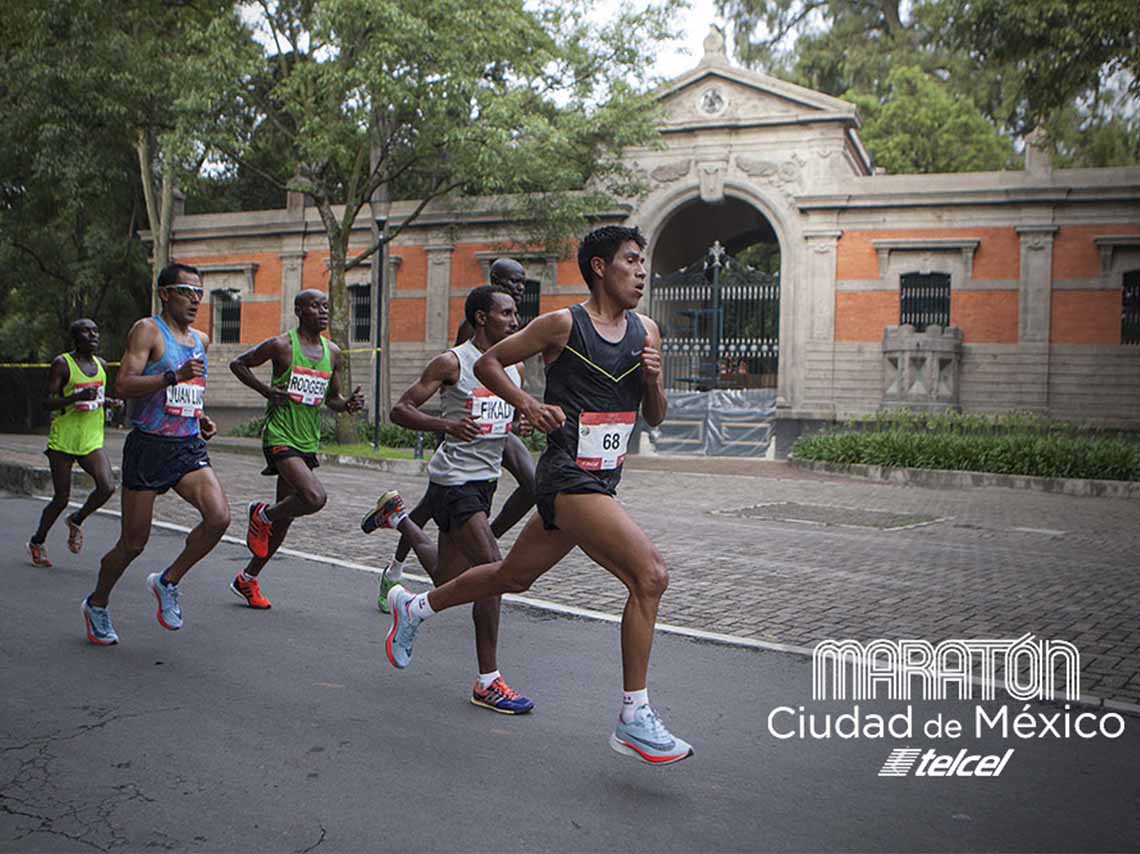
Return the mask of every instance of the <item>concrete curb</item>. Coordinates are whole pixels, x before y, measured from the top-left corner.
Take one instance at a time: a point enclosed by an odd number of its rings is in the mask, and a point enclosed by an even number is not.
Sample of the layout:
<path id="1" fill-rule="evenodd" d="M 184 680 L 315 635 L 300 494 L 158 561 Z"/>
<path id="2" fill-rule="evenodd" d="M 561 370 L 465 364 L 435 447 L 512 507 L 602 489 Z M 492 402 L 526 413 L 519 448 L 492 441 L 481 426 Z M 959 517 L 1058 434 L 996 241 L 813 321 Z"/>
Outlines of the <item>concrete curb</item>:
<path id="1" fill-rule="evenodd" d="M 860 464 L 847 464 L 802 460 L 791 458 L 788 462 L 794 467 L 805 471 L 842 475 L 877 481 L 936 488 L 999 487 L 1035 491 L 1081 497 L 1102 497 L 1132 499 L 1140 499 L 1140 482 L 1085 479 L 1054 478 L 961 471 L 910 468 Z"/>

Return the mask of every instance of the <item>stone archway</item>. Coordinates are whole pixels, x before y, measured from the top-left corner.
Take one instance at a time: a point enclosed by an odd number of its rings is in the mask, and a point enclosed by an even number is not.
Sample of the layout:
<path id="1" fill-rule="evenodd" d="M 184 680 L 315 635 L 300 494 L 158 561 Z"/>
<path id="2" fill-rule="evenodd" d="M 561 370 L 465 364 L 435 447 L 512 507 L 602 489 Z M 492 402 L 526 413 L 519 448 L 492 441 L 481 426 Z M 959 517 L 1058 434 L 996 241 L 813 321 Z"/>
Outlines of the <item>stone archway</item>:
<path id="1" fill-rule="evenodd" d="M 677 203 L 661 222 L 650 249 L 651 275 L 648 310 L 661 330 L 663 371 L 671 413 L 656 435 L 657 448 L 666 452 L 743 455 L 764 455 L 769 448 L 779 375 L 781 244 L 775 227 L 759 209 L 743 200 L 729 196 L 714 204 L 694 197 Z"/>

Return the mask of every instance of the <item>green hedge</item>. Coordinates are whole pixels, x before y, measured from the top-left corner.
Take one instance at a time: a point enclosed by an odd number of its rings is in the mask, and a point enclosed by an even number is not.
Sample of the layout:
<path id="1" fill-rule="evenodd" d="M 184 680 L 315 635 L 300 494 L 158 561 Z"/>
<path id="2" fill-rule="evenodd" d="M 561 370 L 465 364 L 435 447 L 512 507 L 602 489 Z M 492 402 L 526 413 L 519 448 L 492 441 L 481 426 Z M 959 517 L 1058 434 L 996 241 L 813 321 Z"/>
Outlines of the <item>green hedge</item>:
<path id="1" fill-rule="evenodd" d="M 1031 416 L 1008 417 L 1002 424 L 1001 416 L 964 416 L 942 415 L 930 417 L 912 414 L 856 423 L 798 439 L 791 454 L 798 459 L 836 463 L 969 471 L 1051 477 L 1120 480 L 1140 480 L 1140 442 L 1120 437 L 1081 433 L 1078 426 Z"/>

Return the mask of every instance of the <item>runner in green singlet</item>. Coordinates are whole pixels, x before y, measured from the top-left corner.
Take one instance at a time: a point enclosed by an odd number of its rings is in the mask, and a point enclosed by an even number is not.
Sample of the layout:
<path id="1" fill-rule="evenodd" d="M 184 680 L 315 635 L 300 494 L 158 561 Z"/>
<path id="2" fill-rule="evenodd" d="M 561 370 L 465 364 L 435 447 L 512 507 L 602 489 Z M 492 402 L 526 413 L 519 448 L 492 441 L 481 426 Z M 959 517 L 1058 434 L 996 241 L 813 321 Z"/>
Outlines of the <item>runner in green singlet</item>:
<path id="1" fill-rule="evenodd" d="M 299 293 L 293 303 L 299 326 L 287 334 L 269 338 L 232 360 L 229 366 L 238 379 L 268 400 L 263 437 L 263 451 L 268 465 L 262 474 L 277 477 L 276 503 L 255 501 L 248 504 L 247 544 L 253 557 L 231 584 L 231 590 L 253 608 L 266 609 L 272 605 L 260 590 L 257 576 L 284 540 L 292 519 L 320 511 L 328 499 L 324 488 L 312 470 L 319 466 L 320 412 L 322 404 L 337 412 L 359 413 L 365 406 L 359 385 L 346 400 L 339 391 L 344 356 L 338 347 L 320 334 L 328 327 L 329 311 L 328 298 L 323 292 L 311 289 Z M 271 359 L 274 368 L 270 385 L 264 384 L 251 370 Z"/>
<path id="2" fill-rule="evenodd" d="M 114 492 L 114 483 L 110 464 L 104 449 L 104 407 L 122 407 L 122 400 L 105 397 L 106 381 L 106 362 L 96 354 L 100 333 L 94 321 L 85 318 L 74 321 L 69 329 L 74 345 L 73 352 L 60 354 L 52 362 L 49 374 L 49 391 L 45 406 L 55 412 L 45 453 L 49 460 L 53 484 L 53 498 L 43 510 L 38 528 L 29 541 L 28 548 L 33 565 L 51 568 L 45 543 L 48 532 L 69 502 L 73 464 L 77 463 L 95 480 L 95 488 L 89 495 L 81 508 L 67 517 L 69 551 L 77 554 L 83 545 L 82 522 L 110 499 Z"/>

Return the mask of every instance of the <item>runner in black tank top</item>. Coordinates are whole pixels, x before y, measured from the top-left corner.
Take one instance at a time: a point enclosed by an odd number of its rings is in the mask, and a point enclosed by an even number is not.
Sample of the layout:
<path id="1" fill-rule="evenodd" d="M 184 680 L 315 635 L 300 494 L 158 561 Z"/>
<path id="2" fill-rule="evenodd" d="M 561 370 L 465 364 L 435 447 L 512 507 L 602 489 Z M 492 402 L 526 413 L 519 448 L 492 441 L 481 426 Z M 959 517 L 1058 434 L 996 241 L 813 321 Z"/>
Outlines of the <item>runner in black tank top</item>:
<path id="1" fill-rule="evenodd" d="M 570 336 L 559 357 L 546 367 L 545 404 L 560 407 L 565 415 L 565 422 L 547 436 L 548 446 L 539 463 L 536 475 L 536 499 L 546 529 L 556 528 L 554 502 L 558 494 L 600 493 L 613 496 L 621 477 L 622 464 L 643 394 L 643 374 L 641 370 L 641 353 L 647 332 L 636 311 L 625 311 L 626 329 L 621 340 L 611 341 L 599 334 L 584 307 L 576 304 L 569 309 L 572 321 Z"/>
<path id="2" fill-rule="evenodd" d="M 486 387 L 522 412 L 534 427 L 548 433 L 548 448 L 539 463 L 536 480 L 539 515 L 532 517 L 503 561 L 477 566 L 426 594 L 412 595 L 398 585 L 388 595 L 393 621 L 386 640 L 387 657 L 396 668 L 408 667 L 418 624 L 437 611 L 508 592 L 523 592 L 576 546 L 617 577 L 630 591 L 621 629 L 624 692 L 621 715 L 609 743 L 615 751 L 655 765 L 674 763 L 692 755 L 692 746 L 671 734 L 649 704 L 646 681 L 658 605 L 669 581 L 663 559 L 643 532 L 613 497 L 638 409 L 651 427 L 663 422 L 666 411 L 659 350 L 660 334 L 655 322 L 634 312 L 645 287 L 644 237 L 635 229 L 609 225 L 586 236 L 579 249 L 579 267 L 591 293 L 585 304 L 546 314 L 485 352 L 475 365 L 475 373 Z M 541 352 L 547 366 L 546 403 L 540 403 L 509 380 L 504 367 L 516 363 Z"/>

